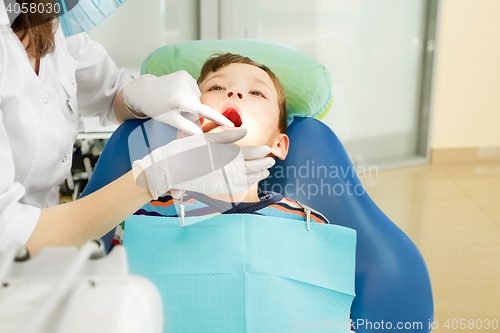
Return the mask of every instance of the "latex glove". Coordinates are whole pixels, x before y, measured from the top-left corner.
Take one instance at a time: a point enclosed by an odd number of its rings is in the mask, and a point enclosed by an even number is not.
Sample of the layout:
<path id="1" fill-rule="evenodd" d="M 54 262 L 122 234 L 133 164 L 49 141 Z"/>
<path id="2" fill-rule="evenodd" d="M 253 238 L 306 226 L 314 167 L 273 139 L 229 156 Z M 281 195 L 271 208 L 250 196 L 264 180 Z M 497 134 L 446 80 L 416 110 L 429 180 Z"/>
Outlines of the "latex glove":
<path id="1" fill-rule="evenodd" d="M 218 124 L 233 127 L 233 123 L 218 112 L 207 106 L 200 103 L 199 99 L 201 94 L 197 84 L 193 77 L 185 71 L 179 71 L 174 73 L 159 77 L 149 74 L 145 74 L 128 84 L 123 90 L 123 96 L 126 107 L 130 109 L 170 125 L 188 134 L 202 134 L 202 129 L 193 122 L 202 117 L 210 120 Z"/>
<path id="2" fill-rule="evenodd" d="M 267 146 L 257 146 L 239 147 L 231 143 L 239 140 L 246 135 L 247 130 L 243 128 L 224 132 L 201 134 L 175 140 L 164 146 L 158 148 L 142 159 L 133 162 L 133 171 L 137 184 L 150 190 L 152 196 L 155 200 L 171 189 L 189 190 L 207 194 L 234 194 L 241 193 L 247 190 L 255 183 L 270 176 L 267 169 L 274 165 L 274 158 L 266 157 L 272 150 Z"/>

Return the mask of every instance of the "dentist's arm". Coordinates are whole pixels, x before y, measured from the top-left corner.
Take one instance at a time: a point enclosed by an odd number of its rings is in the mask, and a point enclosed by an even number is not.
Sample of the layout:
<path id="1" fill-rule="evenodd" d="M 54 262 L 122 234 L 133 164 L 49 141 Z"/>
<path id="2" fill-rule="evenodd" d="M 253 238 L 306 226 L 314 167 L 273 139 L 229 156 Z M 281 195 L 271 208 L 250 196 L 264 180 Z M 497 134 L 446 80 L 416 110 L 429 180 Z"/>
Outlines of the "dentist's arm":
<path id="1" fill-rule="evenodd" d="M 165 146 L 158 148 L 142 159 L 133 162 L 133 170 L 95 192 L 73 202 L 42 209 L 37 225 L 26 245 L 32 254 L 47 246 L 82 246 L 88 239 L 101 237 L 111 230 L 153 198 L 158 198 L 171 189 L 182 189 L 205 193 L 224 194 L 239 193 L 248 189 L 251 185 L 269 176 L 268 170 L 274 163 L 274 159 L 267 157 L 271 149 L 267 146 L 245 147 L 240 148 L 229 143 L 238 141 L 246 135 L 246 129 L 237 129 L 232 131 L 202 134 L 172 141 Z"/>
<path id="2" fill-rule="evenodd" d="M 26 245 L 32 255 L 36 253 L 42 248 L 48 246 L 82 246 L 89 238 L 100 238 L 152 199 L 150 190 L 136 185 L 132 170 L 110 184 L 85 197 L 69 203 L 42 209 L 38 223 Z"/>
<path id="3" fill-rule="evenodd" d="M 234 126 L 229 120 L 216 111 L 205 105 L 201 104 L 199 98 L 201 94 L 197 84 L 193 77 L 185 71 L 180 71 L 159 77 L 149 74 L 145 74 L 134 80 L 125 69 L 119 69 L 100 44 L 94 41 L 85 33 L 82 33 L 66 38 L 69 53 L 76 63 L 70 61 L 69 65 L 75 66 L 75 77 L 78 88 L 76 91 L 78 100 L 79 112 L 87 116 L 98 116 L 104 124 L 117 122 L 121 123 L 128 119 L 141 118 L 152 118 L 170 125 L 188 134 L 202 134 L 201 130 L 194 122 L 202 117 L 221 125 Z"/>
<path id="4" fill-rule="evenodd" d="M 121 90 L 117 95 L 115 98 L 114 107 L 114 109 L 115 115 L 120 124 L 127 120 L 134 119 L 139 119 L 148 118 L 148 117 L 135 111 L 131 110 L 129 110 L 126 106 L 124 102 L 123 94 L 123 90 Z"/>
<path id="5" fill-rule="evenodd" d="M 186 133 L 193 135 L 202 133 L 201 129 L 194 122 L 202 117 L 221 125 L 232 127 L 232 122 L 218 112 L 207 106 L 200 103 L 200 99 L 201 94 L 197 84 L 193 77 L 185 71 L 179 71 L 174 73 L 158 77 L 150 74 L 146 74 L 136 79 L 123 88 L 122 92 L 117 95 L 115 102 L 115 112 L 118 120 L 123 119 L 129 119 L 132 115 L 139 118 L 144 117 L 149 117 L 161 122 L 168 124 Z M 123 114 L 123 107 L 130 110 L 129 115 Z M 118 118 L 123 115 L 125 118 Z"/>

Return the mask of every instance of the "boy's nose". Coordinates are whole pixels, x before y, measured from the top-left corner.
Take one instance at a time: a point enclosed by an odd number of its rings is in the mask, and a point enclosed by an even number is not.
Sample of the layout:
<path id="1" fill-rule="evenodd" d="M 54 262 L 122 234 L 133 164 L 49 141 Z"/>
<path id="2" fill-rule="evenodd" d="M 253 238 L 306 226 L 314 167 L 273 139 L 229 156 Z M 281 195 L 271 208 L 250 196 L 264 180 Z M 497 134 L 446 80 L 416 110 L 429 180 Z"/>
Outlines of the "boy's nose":
<path id="1" fill-rule="evenodd" d="M 243 94 L 239 92 L 236 93 L 236 94 L 232 91 L 230 89 L 227 94 L 228 98 L 231 98 L 234 94 L 236 98 L 236 96 L 240 99 L 243 99 Z"/>

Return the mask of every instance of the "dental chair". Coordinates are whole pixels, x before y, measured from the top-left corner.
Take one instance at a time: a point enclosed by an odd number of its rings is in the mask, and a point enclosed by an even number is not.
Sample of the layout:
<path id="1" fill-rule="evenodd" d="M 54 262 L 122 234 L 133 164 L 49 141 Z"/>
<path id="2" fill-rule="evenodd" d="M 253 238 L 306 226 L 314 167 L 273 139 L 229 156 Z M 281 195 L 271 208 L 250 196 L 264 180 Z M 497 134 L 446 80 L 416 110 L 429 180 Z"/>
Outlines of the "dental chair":
<path id="1" fill-rule="evenodd" d="M 272 169 L 264 189 L 282 193 L 286 197 L 308 205 L 325 215 L 330 223 L 355 229 L 357 233 L 355 296 L 351 309 L 352 320 L 356 325 L 356 332 L 387 331 L 401 327 L 410 332 L 430 332 L 434 314 L 431 284 L 426 264 L 417 247 L 377 206 L 365 191 L 341 142 L 328 127 L 316 119 L 327 113 L 331 105 L 330 79 L 326 69 L 311 58 L 286 46 L 258 41 L 198 41 L 173 45 L 157 50 L 143 62 L 142 73 L 161 75 L 181 69 L 185 69 L 197 78 L 202 62 L 217 50 L 242 54 L 271 68 L 284 84 L 290 106 L 288 134 L 290 141 L 289 153 L 285 161 L 278 161 Z M 146 155 L 148 150 L 133 153 L 138 156 L 130 156 L 128 139 L 130 134 L 140 126 L 145 133 L 151 150 L 166 144 L 176 138 L 176 130 L 168 125 L 151 120 L 130 120 L 121 125 L 106 144 L 93 174 L 82 196 L 90 194 L 131 170 L 131 161 Z M 302 76 L 298 82 L 289 83 L 290 72 L 302 71 L 319 80 L 308 92 L 306 86 L 312 83 Z M 300 167 L 317 174 L 301 178 Z M 114 230 L 103 238 L 109 250 Z M 318 173 L 324 174 L 323 165 L 328 173 L 337 170 L 334 176 L 320 177 Z M 293 64 L 288 68 L 279 67 L 288 60 Z M 309 94 L 309 98 L 301 98 L 301 94 Z M 297 62 L 304 64 L 303 68 L 297 67 Z M 299 176 L 290 174 L 293 169 Z"/>

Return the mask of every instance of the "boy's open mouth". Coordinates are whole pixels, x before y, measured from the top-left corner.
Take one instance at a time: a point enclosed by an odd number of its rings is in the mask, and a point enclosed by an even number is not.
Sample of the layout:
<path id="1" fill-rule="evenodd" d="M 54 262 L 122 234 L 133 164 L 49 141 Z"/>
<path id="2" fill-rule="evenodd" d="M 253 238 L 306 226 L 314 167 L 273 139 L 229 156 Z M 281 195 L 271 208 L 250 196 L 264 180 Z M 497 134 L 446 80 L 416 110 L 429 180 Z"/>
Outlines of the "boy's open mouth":
<path id="1" fill-rule="evenodd" d="M 229 108 L 222 113 L 222 115 L 229 119 L 234 125 L 236 127 L 241 127 L 242 123 L 241 117 L 239 113 L 236 109 L 232 108 Z"/>
<path id="2" fill-rule="evenodd" d="M 242 119 L 237 109 L 229 107 L 231 108 L 226 109 L 222 114 L 224 116 L 228 119 L 234 124 L 234 128 L 237 128 L 242 126 Z M 208 123 L 202 127 L 203 132 L 205 133 L 210 131 L 221 125 L 219 125 L 213 122 Z"/>

